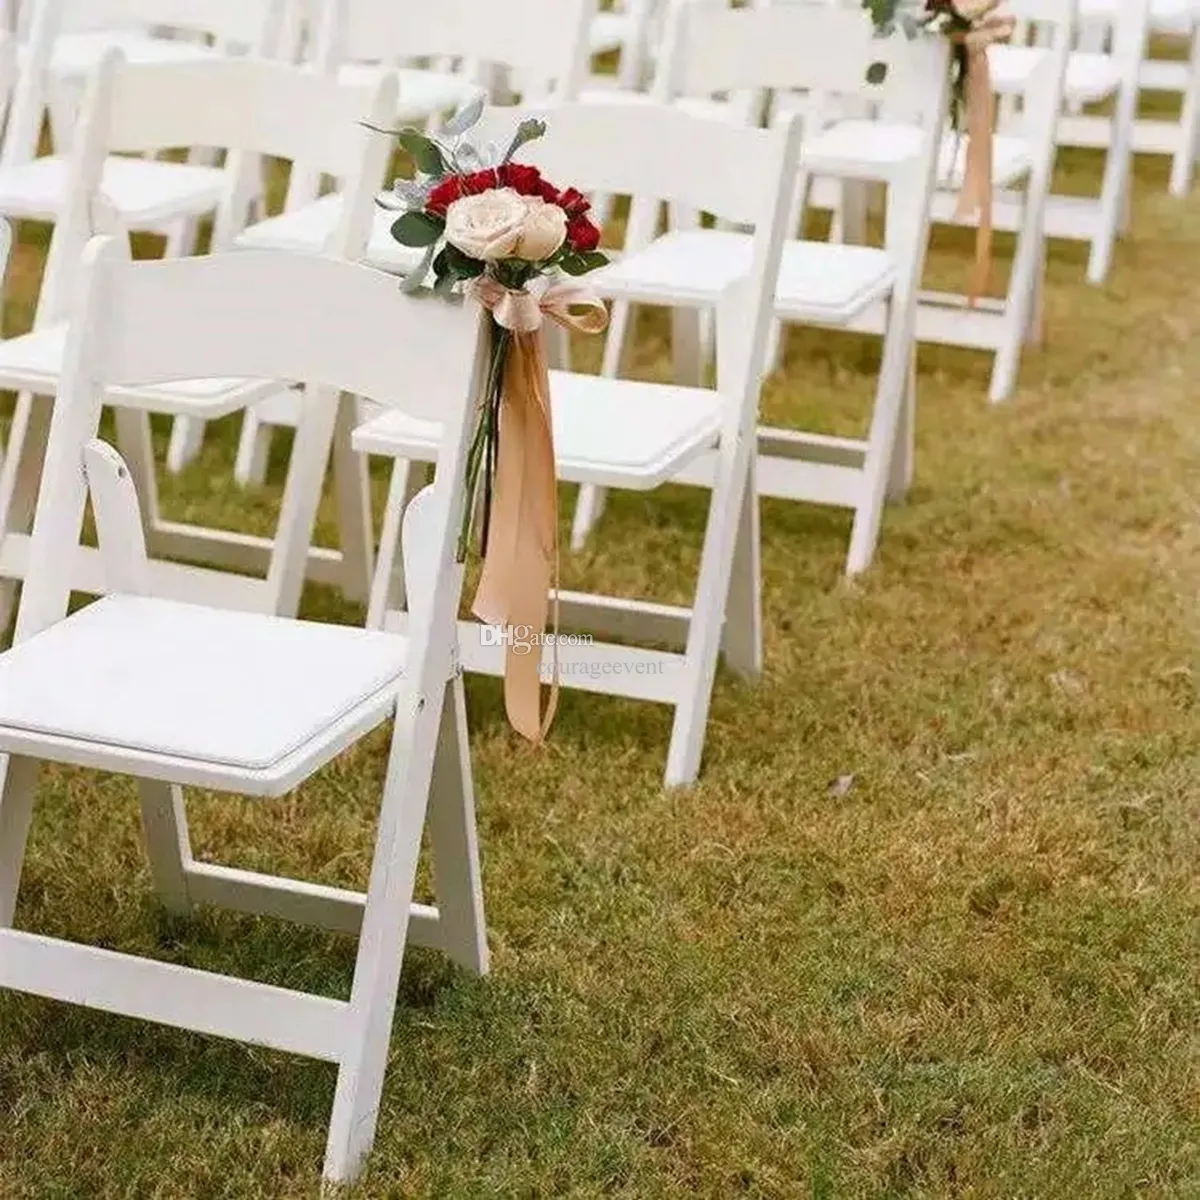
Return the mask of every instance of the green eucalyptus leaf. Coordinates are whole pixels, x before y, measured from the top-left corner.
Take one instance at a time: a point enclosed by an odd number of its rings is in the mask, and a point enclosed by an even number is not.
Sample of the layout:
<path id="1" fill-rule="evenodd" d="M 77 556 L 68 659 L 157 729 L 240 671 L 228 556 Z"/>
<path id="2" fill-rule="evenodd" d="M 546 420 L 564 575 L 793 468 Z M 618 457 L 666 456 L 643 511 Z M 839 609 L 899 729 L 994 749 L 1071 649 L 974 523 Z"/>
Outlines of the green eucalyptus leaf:
<path id="1" fill-rule="evenodd" d="M 442 133 L 447 137 L 457 137 L 467 132 L 477 124 L 483 113 L 485 97 L 481 92 L 464 104 L 449 118 L 442 128 Z"/>
<path id="2" fill-rule="evenodd" d="M 537 140 L 545 135 L 547 128 L 545 121 L 535 118 L 528 118 L 520 122 L 502 159 L 501 164 L 509 163 L 518 150 L 527 143 Z"/>
<path id="3" fill-rule="evenodd" d="M 421 212 L 408 212 L 396 220 L 391 227 L 391 237 L 402 245 L 413 248 L 421 248 L 435 244 L 442 235 L 445 226 L 443 220 L 430 214 Z"/>
<path id="4" fill-rule="evenodd" d="M 446 164 L 440 148 L 428 137 L 416 129 L 404 128 L 396 135 L 398 143 L 412 158 L 418 170 L 424 174 L 438 178 L 446 173 Z"/>
<path id="5" fill-rule="evenodd" d="M 480 260 L 474 259 L 460 251 L 454 246 L 447 244 L 443 251 L 448 268 L 461 280 L 473 279 L 482 274 L 486 265 Z"/>
<path id="6" fill-rule="evenodd" d="M 886 80 L 888 72 L 888 67 L 885 62 L 877 61 L 870 64 L 866 72 L 866 83 L 876 86 L 881 85 Z"/>
<path id="7" fill-rule="evenodd" d="M 402 279 L 400 288 L 403 293 L 410 294 L 416 292 L 423 286 L 437 251 L 436 243 L 428 246 L 419 265 L 410 273 Z"/>

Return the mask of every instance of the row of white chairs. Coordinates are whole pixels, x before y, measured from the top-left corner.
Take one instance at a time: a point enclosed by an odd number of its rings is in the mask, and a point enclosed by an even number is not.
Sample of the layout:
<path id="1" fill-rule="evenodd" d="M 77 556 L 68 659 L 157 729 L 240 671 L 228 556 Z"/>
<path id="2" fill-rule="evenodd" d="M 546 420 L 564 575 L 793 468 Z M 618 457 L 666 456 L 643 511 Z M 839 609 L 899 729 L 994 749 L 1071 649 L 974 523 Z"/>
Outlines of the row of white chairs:
<path id="1" fill-rule="evenodd" d="M 438 947 L 467 970 L 486 972 L 488 959 L 462 670 L 490 670 L 478 628 L 458 622 L 464 568 L 455 559 L 470 434 L 486 361 L 483 317 L 468 306 L 402 295 L 393 272 L 364 264 L 390 140 L 376 130 L 400 103 L 394 75 L 358 81 L 246 56 L 134 65 L 109 50 L 88 78 L 78 130 L 62 160 L 64 183 L 34 332 L 0 343 L 0 384 L 24 392 L 8 460 L 20 464 L 0 495 L 0 575 L 21 585 L 13 646 L 0 660 L 0 986 L 330 1061 L 338 1067 L 323 1175 L 336 1184 L 355 1178 L 374 1141 L 401 965 L 409 942 Z M 683 97 L 758 88 L 805 92 L 814 102 L 759 128 L 682 108 L 673 91 L 638 103 L 561 100 L 541 107 L 551 130 L 526 153 L 550 175 L 600 194 L 656 198 L 684 215 L 663 234 L 650 222 L 652 204 L 635 202 L 626 254 L 596 282 L 618 304 L 663 302 L 663 273 L 675 280 L 669 302 L 686 316 L 715 309 L 716 384 L 646 383 L 556 370 L 552 386 L 560 477 L 592 486 L 647 490 L 678 480 L 708 488 L 709 502 L 693 604 L 685 609 L 573 594 L 560 596 L 564 623 L 615 639 L 582 649 L 595 661 L 662 668 L 607 673 L 609 687 L 674 707 L 667 782 L 696 777 L 717 659 L 752 677 L 762 666 L 758 493 L 775 487 L 855 511 L 849 566 L 861 570 L 874 552 L 885 493 L 902 492 L 912 468 L 915 334 L 923 307 L 918 288 L 945 145 L 947 46 L 937 41 L 875 43 L 857 13 L 832 6 L 742 10 L 698 2 L 674 13 L 659 57 L 662 74 Z M 207 902 L 358 936 L 353 986 L 345 1001 L 271 987 L 15 929 L 16 901 L 39 778 L 47 761 L 136 777 L 153 882 L 166 908 L 180 914 Z M 370 878 L 364 893 L 260 874 L 196 858 L 187 833 L 185 787 L 276 799 L 389 719 L 393 726 Z M 214 418 L 288 384 L 303 390 L 278 536 L 252 549 L 271 564 L 263 581 L 241 577 L 252 543 L 207 537 L 202 555 L 227 558 L 202 571 L 169 561 L 202 551 L 157 515 L 147 412 Z M 780 320 L 849 328 L 879 311 L 884 357 L 868 438 L 854 446 L 826 439 L 823 460 L 798 464 L 788 432 L 759 429 L 759 394 Z M 105 189 L 112 153 L 145 155 L 172 146 L 222 147 L 239 185 L 212 198 L 224 239 L 214 254 L 131 263 L 127 223 Z M 313 516 L 329 458 L 354 460 L 355 450 L 397 462 L 367 630 L 294 620 L 305 571 L 350 584 L 354 559 L 311 556 Z M 256 243 L 247 201 L 264 155 L 341 179 L 341 199 L 319 255 Z M 797 240 L 814 176 L 885 183 L 887 233 L 883 247 Z M 863 127 L 834 104 L 869 102 L 877 129 L 914 130 L 905 153 L 864 160 Z M 416 902 L 417 862 L 428 821 L 437 904 Z M 1033 73 L 1062 85 L 1069 42 L 1057 40 Z M 482 132 L 500 136 L 524 108 L 486 112 Z M 1031 160 L 1026 205 L 1044 200 L 1049 174 Z M 103 406 L 115 408 L 117 449 L 98 439 Z M 867 89 L 865 68 L 881 56 L 890 64 L 885 85 Z M 433 483 L 418 489 L 406 463 L 432 463 Z M 635 650 L 614 640 L 632 634 L 676 650 Z M 1020 225 L 1040 262 L 1042 221 Z M 564 683 L 588 686 L 563 646 Z M 90 502 L 99 546 L 83 544 L 85 506 Z M 348 397 L 360 397 L 379 412 L 361 425 Z M 695 264 L 689 292 L 678 285 L 679 263 Z M 73 591 L 102 597 L 70 613 Z M 719 217 L 721 228 L 699 227 L 693 213 Z"/>
<path id="2" fill-rule="evenodd" d="M 622 380 L 620 361 L 633 303 L 672 306 L 681 342 L 699 347 L 698 327 L 752 261 L 745 229 L 765 219 L 756 206 L 771 192 L 751 169 L 740 182 L 731 166 L 748 126 L 705 114 L 710 147 L 697 146 L 690 174 L 712 175 L 714 154 L 740 191 L 685 205 L 675 193 L 689 181 L 664 170 L 652 113 L 664 107 L 696 115 L 684 101 L 760 89 L 804 94 L 805 151 L 776 233 L 785 243 L 775 289 L 775 321 L 874 331 L 883 336 L 882 364 L 866 437 L 857 440 L 777 427 L 758 430 L 755 481 L 757 493 L 847 508 L 854 516 L 846 569 L 864 571 L 876 550 L 885 499 L 902 497 L 912 477 L 915 410 L 914 334 L 935 308 L 918 292 L 937 178 L 945 176 L 946 48 L 935 42 L 876 44 L 858 12 L 829 6 L 781 5 L 746 11 L 697 2 L 679 7 L 659 57 L 659 85 L 644 102 L 588 100 L 599 113 L 617 103 L 629 108 L 633 126 L 621 188 L 602 185 L 610 165 L 575 162 L 575 106 L 558 97 L 550 136 L 534 149 L 550 173 L 600 193 L 635 195 L 623 257 L 597 281 L 615 303 L 613 330 L 599 380 L 566 372 L 555 378 L 561 477 L 583 488 L 577 532 L 587 534 L 606 486 L 651 489 L 671 479 L 710 487 L 721 478 L 715 445 L 696 451 L 719 428 L 721 405 L 701 386 L 703 362 L 696 356 L 672 388 Z M 212 55 L 187 63 L 127 64 L 110 57 L 95 75 L 69 155 L 29 160 L 7 175 L 13 187 L 54 160 L 67 182 L 33 335 L 0 344 L 0 382 L 22 392 L 0 487 L 0 577 L 21 579 L 63 334 L 62 303 L 81 244 L 96 227 L 137 228 L 109 188 L 114 162 L 206 180 L 204 203 L 217 207 L 215 249 L 330 250 L 398 271 L 407 255 L 388 240 L 379 250 L 379 218 L 370 203 L 386 169 L 387 143 L 354 126 L 357 113 L 379 128 L 396 103 L 394 77 L 308 72 L 279 62 Z M 372 627 L 402 624 L 396 537 L 422 461 L 436 448 L 436 432 L 382 418 L 358 427 L 356 405 L 318 404 L 278 382 L 218 379 L 179 391 L 134 398 L 118 410 L 118 433 L 143 497 L 148 542 L 170 594 L 266 611 L 294 613 L 305 577 L 338 584 L 349 597 L 366 597 Z M 571 685 L 668 703 L 675 712 L 666 779 L 687 783 L 697 772 L 719 642 L 746 674 L 758 667 L 757 592 L 730 599 L 731 586 L 756 580 L 756 570 L 725 568 L 714 519 L 732 520 L 721 497 L 709 518 L 717 559 L 705 557 L 693 607 L 676 609 L 619 599 L 563 595 L 564 618 L 610 640 L 633 637 L 675 650 L 635 650 L 616 642 L 586 650 L 612 657 L 612 672 L 567 675 Z M 278 531 L 272 540 L 169 523 L 158 512 L 146 410 L 203 421 L 240 410 L 286 395 L 298 422 Z M 1054 153 L 1047 114 L 1058 111 L 1073 11 L 1064 0 L 1056 38 L 1032 75 L 1051 103 L 1027 106 L 1041 116 L 1012 172 L 1030 174 L 1017 252 L 1018 281 L 997 313 L 967 312 L 1013 363 L 1028 322 L 1042 258 L 1041 219 Z M 816 177 L 883 183 L 888 189 L 887 231 L 883 247 L 796 240 Z M 523 1 L 547 8 L 546 18 L 506 60 L 515 68 L 569 62 L 592 13 L 581 0 Z M 296 164 L 284 214 L 246 225 L 259 158 L 280 156 Z M 374 564 L 364 456 L 373 454 L 394 460 L 378 565 Z M 180 145 L 217 147 L 230 151 L 223 192 L 210 168 L 112 156 Z M 339 511 L 339 551 L 311 546 L 317 501 L 330 456 Z M 509 18 L 494 5 L 477 4 L 470 48 L 502 45 Z M 469 669 L 500 671 L 502 656 L 464 626 L 464 660 Z M 895 60 L 885 88 L 865 88 L 865 64 L 882 52 Z M 225 92 L 252 95 L 261 124 L 215 100 Z M 878 110 L 871 121 L 840 119 L 844 102 L 858 98 Z M 316 200 L 311 181 L 324 175 L 346 180 L 341 193 Z M 840 47 L 815 61 L 780 49 L 798 44 Z M 675 218 L 665 237 L 656 233 L 659 201 L 667 201 Z M 724 229 L 703 229 L 685 213 L 722 217 Z M 80 568 L 94 585 L 99 561 L 84 553 Z M 747 636 L 726 607 L 750 614 Z M 516 111 L 496 109 L 500 126 L 516 119 Z M 21 215 L 55 216 L 51 205 Z"/>

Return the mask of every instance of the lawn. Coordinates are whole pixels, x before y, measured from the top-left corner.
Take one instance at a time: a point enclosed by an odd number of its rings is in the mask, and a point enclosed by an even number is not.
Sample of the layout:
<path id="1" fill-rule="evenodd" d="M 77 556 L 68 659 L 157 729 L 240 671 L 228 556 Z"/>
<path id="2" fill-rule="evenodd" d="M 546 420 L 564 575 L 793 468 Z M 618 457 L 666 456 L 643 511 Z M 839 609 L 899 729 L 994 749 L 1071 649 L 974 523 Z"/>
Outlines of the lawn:
<path id="1" fill-rule="evenodd" d="M 1085 286 L 1082 248 L 1056 244 L 1050 256 L 1046 345 L 1028 354 L 1013 402 L 987 406 L 987 359 L 972 352 L 922 348 L 917 482 L 907 502 L 888 511 L 877 565 L 853 586 L 840 579 L 850 524 L 845 514 L 771 501 L 763 505 L 767 668 L 759 687 L 718 677 L 700 784 L 678 793 L 661 790 L 669 715 L 656 707 L 566 692 L 549 745 L 531 753 L 506 729 L 497 682 L 472 679 L 468 689 L 494 974 L 472 980 L 423 950 L 407 956 L 375 1155 L 355 1197 L 413 1197 L 1200 1197 L 1200 827 L 1196 673 L 1200 476 L 1200 205 L 1166 197 L 1164 163 L 1139 162 L 1133 225 L 1105 288 Z M 0 996 L 0 1198 L 275 1199 L 315 1195 L 334 1081 L 334 1068 L 9 994 Z M 353 963 L 350 941 L 210 910 L 172 921 L 158 909 L 140 848 L 136 793 L 128 781 L 62 770 L 43 784 L 17 917 L 19 927 L 345 997 Z M 198 855 L 353 887 L 365 884 L 386 740 L 382 731 L 290 798 L 266 805 L 197 794 L 189 811 Z M 587 552 L 565 558 L 566 581 L 674 601 L 685 596 L 699 552 L 705 497 L 670 488 L 657 496 L 616 496 Z M 797 332 L 763 402 L 768 415 L 840 431 L 860 424 L 879 354 L 868 340 Z M 229 483 L 236 423 L 213 430 L 201 461 L 164 490 L 170 514 L 255 529 L 270 527 L 285 460 L 277 452 L 269 485 L 243 496 Z M 45 236 L 26 226 L 14 259 L 8 327 L 22 327 Z M 650 378 L 666 369 L 665 321 L 643 323 L 636 370 Z M 965 280 L 969 241 L 939 237 L 932 270 Z M 333 594 L 310 589 L 304 613 L 353 623 L 363 615 Z M 1066 161 L 1066 186 L 1094 186 L 1098 161 L 1083 154 Z"/>

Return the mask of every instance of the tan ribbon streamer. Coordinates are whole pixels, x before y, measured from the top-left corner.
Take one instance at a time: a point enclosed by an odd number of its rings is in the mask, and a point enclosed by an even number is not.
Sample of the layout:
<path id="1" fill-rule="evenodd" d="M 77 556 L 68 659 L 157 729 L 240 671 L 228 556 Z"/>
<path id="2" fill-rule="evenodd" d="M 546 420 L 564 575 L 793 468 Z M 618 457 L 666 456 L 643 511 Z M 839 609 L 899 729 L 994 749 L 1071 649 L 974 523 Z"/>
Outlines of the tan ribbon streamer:
<path id="1" fill-rule="evenodd" d="M 981 0 L 976 5 L 957 7 L 962 16 L 978 22 L 971 31 L 953 38 L 967 47 L 965 98 L 967 122 L 967 142 L 963 181 L 955 212 L 957 219 L 969 219 L 978 213 L 975 258 L 968 285 L 968 305 L 972 307 L 987 288 L 990 274 L 993 225 L 993 134 L 995 115 L 995 99 L 991 82 L 987 47 L 1010 38 L 1015 27 L 1012 17 L 993 15 L 1001 0 Z"/>
<path id="2" fill-rule="evenodd" d="M 582 333 L 601 333 L 608 324 L 607 308 L 587 286 L 574 283 L 557 284 L 539 293 L 509 291 L 494 280 L 481 277 L 470 284 L 470 293 L 491 312 L 497 324 L 513 332 L 505 360 L 500 411 L 498 457 L 493 489 L 487 552 L 472 611 L 481 621 L 507 628 L 504 693 L 508 719 L 517 732 L 535 744 L 543 740 L 554 718 L 558 696 L 558 645 L 555 637 L 550 695 L 544 714 L 541 705 L 542 636 L 546 630 L 550 591 L 555 591 L 553 633 L 558 634 L 558 602 L 557 483 L 547 364 L 540 330 L 545 318 Z M 520 641 L 511 635 L 514 628 L 524 635 Z"/>

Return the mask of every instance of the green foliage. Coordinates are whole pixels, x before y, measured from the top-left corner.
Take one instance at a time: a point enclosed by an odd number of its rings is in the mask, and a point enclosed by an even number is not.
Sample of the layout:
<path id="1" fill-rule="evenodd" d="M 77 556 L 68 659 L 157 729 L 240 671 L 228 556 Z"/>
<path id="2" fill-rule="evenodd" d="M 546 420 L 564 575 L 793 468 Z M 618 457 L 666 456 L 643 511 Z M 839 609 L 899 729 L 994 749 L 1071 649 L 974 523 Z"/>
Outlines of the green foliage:
<path id="1" fill-rule="evenodd" d="M 390 231 L 392 238 L 402 245 L 413 248 L 423 248 L 433 244 L 442 236 L 445 228 L 444 220 L 432 214 L 419 211 L 410 211 L 400 216 L 393 224 Z"/>

